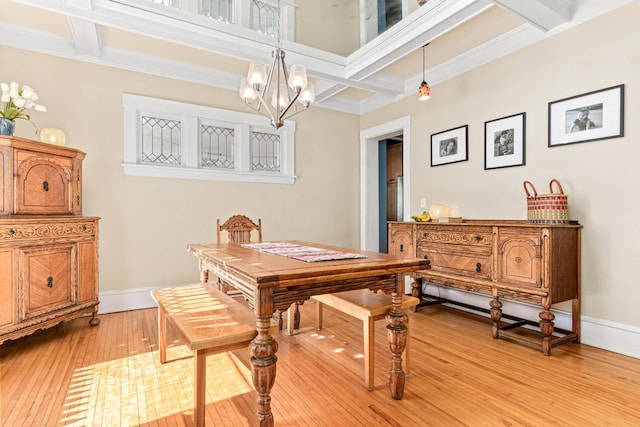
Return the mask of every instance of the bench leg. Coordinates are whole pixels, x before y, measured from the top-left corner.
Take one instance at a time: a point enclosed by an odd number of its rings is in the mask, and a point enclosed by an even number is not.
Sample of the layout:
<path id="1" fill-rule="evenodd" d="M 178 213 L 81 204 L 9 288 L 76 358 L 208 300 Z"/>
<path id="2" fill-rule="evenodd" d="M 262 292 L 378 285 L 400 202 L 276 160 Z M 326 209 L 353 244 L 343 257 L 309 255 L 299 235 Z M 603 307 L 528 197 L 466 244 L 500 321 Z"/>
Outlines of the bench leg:
<path id="1" fill-rule="evenodd" d="M 363 321 L 364 329 L 364 353 L 365 375 L 365 386 L 369 391 L 373 391 L 374 387 L 374 375 L 375 331 L 375 322 L 374 318 L 370 316 L 367 320 Z"/>
<path id="2" fill-rule="evenodd" d="M 317 326 L 317 330 L 321 330 L 323 327 L 323 303 L 319 301 L 316 301 L 316 314 Z"/>
<path id="3" fill-rule="evenodd" d="M 204 427 L 205 425 L 206 388 L 206 357 L 205 350 L 195 350 L 194 354 L 194 421 L 195 427 Z"/>
<path id="4" fill-rule="evenodd" d="M 159 347 L 160 363 L 166 363 L 166 349 L 167 345 L 166 338 L 167 327 L 166 322 L 166 316 L 164 312 L 158 307 L 158 320 L 159 342 Z"/>
<path id="5" fill-rule="evenodd" d="M 296 312 L 297 308 L 297 305 L 298 304 L 294 303 L 288 308 L 287 313 L 287 332 L 290 337 L 294 334 L 295 324 L 296 324 L 295 319 Z"/>

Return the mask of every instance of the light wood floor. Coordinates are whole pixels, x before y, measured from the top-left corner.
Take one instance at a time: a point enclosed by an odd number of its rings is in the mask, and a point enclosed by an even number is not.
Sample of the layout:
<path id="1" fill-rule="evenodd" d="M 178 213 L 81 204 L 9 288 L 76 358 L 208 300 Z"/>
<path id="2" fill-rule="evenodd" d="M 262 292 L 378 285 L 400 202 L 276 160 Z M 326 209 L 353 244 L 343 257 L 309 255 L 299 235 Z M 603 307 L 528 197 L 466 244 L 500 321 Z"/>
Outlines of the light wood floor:
<path id="1" fill-rule="evenodd" d="M 412 366 L 403 401 L 391 400 L 385 383 L 390 362 L 384 320 L 376 324 L 376 389 L 369 393 L 363 386 L 362 331 L 360 322 L 327 307 L 324 330 L 316 333 L 313 302 L 302 305 L 302 326 L 298 334 L 289 338 L 284 332 L 276 337 L 279 343 L 277 379 L 271 395 L 276 426 L 640 426 L 640 360 L 581 345 L 569 344 L 553 349 L 551 357 L 544 357 L 538 350 L 491 337 L 489 320 L 444 307 L 426 307 L 409 317 L 412 324 Z M 192 360 L 188 349 L 175 342 L 168 355 L 175 360 L 162 366 L 158 361 L 156 311 L 152 309 L 101 315 L 102 324 L 90 328 L 87 318 L 78 319 L 0 347 L 1 376 L 0 380 L 1 426 L 191 426 L 193 386 Z M 251 385 L 247 350 L 208 357 L 207 426 L 234 426 L 255 425 L 256 394 Z"/>

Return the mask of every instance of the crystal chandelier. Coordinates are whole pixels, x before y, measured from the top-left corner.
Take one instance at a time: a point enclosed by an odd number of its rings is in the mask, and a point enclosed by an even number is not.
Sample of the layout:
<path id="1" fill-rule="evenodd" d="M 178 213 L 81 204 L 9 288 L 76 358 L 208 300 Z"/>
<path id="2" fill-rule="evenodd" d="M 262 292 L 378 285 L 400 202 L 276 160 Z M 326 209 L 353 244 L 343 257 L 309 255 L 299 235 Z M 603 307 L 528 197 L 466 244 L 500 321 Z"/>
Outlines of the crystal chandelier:
<path id="1" fill-rule="evenodd" d="M 289 73 L 285 64 L 285 51 L 281 48 L 280 35 L 280 0 L 277 1 L 277 42 L 275 48 L 272 52 L 273 62 L 268 70 L 266 64 L 255 62 L 250 63 L 247 78 L 242 80 L 239 95 L 250 108 L 268 117 L 273 127 L 277 129 L 283 126 L 283 121 L 307 109 L 315 99 L 315 95 L 313 85 L 307 81 L 306 67 L 297 64 L 292 66 Z M 271 97 L 270 101 L 266 98 Z"/>

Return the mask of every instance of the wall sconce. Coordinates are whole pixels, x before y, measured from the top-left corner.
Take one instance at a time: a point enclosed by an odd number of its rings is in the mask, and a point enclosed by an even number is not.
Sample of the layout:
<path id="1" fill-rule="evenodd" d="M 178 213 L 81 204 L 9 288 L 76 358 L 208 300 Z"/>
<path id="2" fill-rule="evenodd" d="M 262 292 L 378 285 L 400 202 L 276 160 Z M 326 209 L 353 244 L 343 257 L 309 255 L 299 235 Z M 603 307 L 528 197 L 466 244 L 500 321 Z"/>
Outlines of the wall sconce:
<path id="1" fill-rule="evenodd" d="M 43 128 L 40 132 L 40 136 L 41 142 L 49 143 L 56 145 L 64 146 L 66 142 L 66 138 L 64 133 L 62 130 L 54 128 Z"/>
<path id="2" fill-rule="evenodd" d="M 418 98 L 420 101 L 424 101 L 430 99 L 430 88 L 428 84 L 425 79 L 425 55 L 424 51 L 425 47 L 430 43 L 428 43 L 422 47 L 422 51 L 423 65 L 422 69 L 423 73 L 423 80 L 419 87 L 418 94 Z"/>

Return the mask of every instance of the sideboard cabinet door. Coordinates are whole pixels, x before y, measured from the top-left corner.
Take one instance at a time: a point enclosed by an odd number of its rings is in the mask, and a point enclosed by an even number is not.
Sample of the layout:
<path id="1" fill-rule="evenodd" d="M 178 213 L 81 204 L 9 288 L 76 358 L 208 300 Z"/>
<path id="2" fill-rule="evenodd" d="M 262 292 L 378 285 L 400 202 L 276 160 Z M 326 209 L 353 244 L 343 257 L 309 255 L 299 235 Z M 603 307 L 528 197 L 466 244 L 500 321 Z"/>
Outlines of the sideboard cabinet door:
<path id="1" fill-rule="evenodd" d="M 416 256 L 415 239 L 414 232 L 415 234 L 415 226 L 410 223 L 404 223 L 398 222 L 393 224 L 393 226 L 388 227 L 388 253 L 392 255 L 399 256 L 414 257 Z"/>
<path id="2" fill-rule="evenodd" d="M 499 229 L 498 260 L 499 265 L 497 280 L 507 282 L 519 286 L 525 286 L 540 287 L 542 284 L 542 275 L 543 255 L 542 238 L 539 232 L 529 233 L 526 232 L 510 233 Z"/>

